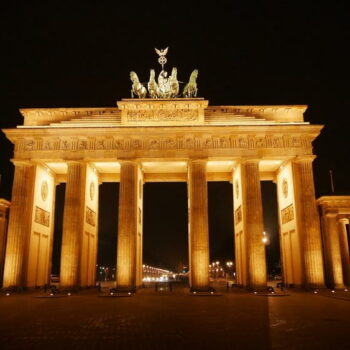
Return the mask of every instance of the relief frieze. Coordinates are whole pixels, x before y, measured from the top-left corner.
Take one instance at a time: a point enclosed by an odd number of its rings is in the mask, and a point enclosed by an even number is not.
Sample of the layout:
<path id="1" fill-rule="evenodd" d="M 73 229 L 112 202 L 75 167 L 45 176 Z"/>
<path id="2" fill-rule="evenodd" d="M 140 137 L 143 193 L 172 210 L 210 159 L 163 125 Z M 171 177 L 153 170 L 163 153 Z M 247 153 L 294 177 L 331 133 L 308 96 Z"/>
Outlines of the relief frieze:
<path id="1" fill-rule="evenodd" d="M 35 211 L 34 222 L 44 226 L 49 227 L 50 225 L 50 213 L 47 211 L 41 208 L 36 206 L 35 209 Z"/>
<path id="2" fill-rule="evenodd" d="M 235 211 L 234 213 L 234 217 L 235 225 L 238 225 L 242 220 L 242 209 L 240 205 Z"/>
<path id="3" fill-rule="evenodd" d="M 163 137 L 149 137 L 145 136 L 141 137 L 117 138 L 110 137 L 86 138 L 63 138 L 49 139 L 45 138 L 41 139 L 21 139 L 16 142 L 16 151 L 28 152 L 31 151 L 54 151 L 52 150 L 71 151 L 110 150 L 143 150 L 152 149 L 156 150 L 163 149 L 250 149 L 303 148 L 307 152 L 311 152 L 311 143 L 309 138 L 305 137 L 287 137 L 265 136 L 254 137 L 248 136 L 210 136 L 206 135 L 201 137 L 189 136 Z"/>
<path id="4" fill-rule="evenodd" d="M 91 209 L 87 206 L 86 207 L 86 223 L 94 227 L 96 226 L 96 212 Z"/>
<path id="5" fill-rule="evenodd" d="M 155 110 L 152 109 L 148 110 L 126 110 L 126 118 L 129 122 L 154 121 L 197 121 L 199 114 L 197 109 L 157 109 Z"/>
<path id="6" fill-rule="evenodd" d="M 294 208 L 293 204 L 292 204 L 281 210 L 281 218 L 282 224 L 285 224 L 293 220 L 294 218 Z"/>

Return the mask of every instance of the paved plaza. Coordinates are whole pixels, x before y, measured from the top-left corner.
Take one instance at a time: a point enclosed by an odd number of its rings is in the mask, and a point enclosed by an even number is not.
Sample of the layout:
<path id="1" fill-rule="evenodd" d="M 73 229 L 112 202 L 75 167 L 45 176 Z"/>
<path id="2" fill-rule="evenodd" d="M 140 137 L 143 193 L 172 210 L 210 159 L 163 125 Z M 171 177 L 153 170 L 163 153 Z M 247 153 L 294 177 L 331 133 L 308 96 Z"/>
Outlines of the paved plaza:
<path id="1" fill-rule="evenodd" d="M 40 298 L 44 294 L 39 292 L 5 295 L 0 295 L 0 339 L 1 349 L 167 349 L 349 349 L 350 325 L 350 296 L 345 292 L 332 293 L 328 290 L 314 294 L 310 292 L 288 291 L 282 296 L 255 295 L 242 290 L 235 290 L 228 293 L 223 291 L 219 296 L 190 296 L 186 289 L 175 288 L 173 292 L 165 291 L 156 292 L 152 288 L 144 289 L 130 297 L 99 297 L 96 290 L 88 290 L 68 297 Z"/>

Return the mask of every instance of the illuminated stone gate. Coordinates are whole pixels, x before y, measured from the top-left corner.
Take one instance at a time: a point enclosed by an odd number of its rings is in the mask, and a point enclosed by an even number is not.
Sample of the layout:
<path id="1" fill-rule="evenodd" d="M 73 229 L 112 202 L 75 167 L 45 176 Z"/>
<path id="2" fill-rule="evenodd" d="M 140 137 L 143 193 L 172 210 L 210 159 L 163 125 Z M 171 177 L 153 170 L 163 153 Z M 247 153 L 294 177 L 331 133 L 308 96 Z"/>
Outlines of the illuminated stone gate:
<path id="1" fill-rule="evenodd" d="M 312 165 L 313 158 L 312 143 L 323 127 L 304 122 L 303 115 L 307 106 L 208 106 L 208 101 L 198 98 L 182 99 L 125 99 L 118 102 L 116 108 L 73 108 L 23 109 L 24 125 L 3 131 L 15 146 L 14 159 L 15 171 L 9 223 L 3 287 L 17 286 L 30 287 L 43 285 L 48 282 L 53 242 L 55 187 L 60 182 L 66 182 L 61 260 L 60 285 L 66 287 L 94 285 L 98 234 L 98 185 L 103 182 L 120 182 L 117 264 L 117 285 L 119 289 L 131 290 L 142 284 L 142 208 L 143 186 L 145 182 L 183 181 L 188 183 L 190 285 L 195 290 L 209 289 L 209 255 L 207 181 L 229 181 L 233 184 L 235 255 L 238 283 L 246 287 L 260 289 L 265 287 L 267 281 L 265 247 L 262 241 L 263 221 L 260 182 L 265 180 L 277 182 L 281 252 L 285 284 L 312 287 L 323 287 L 324 275 L 320 227 L 315 198 Z"/>

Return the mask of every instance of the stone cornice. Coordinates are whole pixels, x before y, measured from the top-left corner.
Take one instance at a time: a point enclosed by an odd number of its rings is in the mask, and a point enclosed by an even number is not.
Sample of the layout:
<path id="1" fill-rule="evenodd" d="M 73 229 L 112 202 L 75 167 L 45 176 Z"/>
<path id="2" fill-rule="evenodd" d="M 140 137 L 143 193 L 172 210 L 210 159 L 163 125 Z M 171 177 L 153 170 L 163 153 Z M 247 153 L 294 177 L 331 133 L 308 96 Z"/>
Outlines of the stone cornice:
<path id="1" fill-rule="evenodd" d="M 83 116 L 101 115 L 108 114 L 113 114 L 117 115 L 120 114 L 120 110 L 116 107 L 96 108 L 87 108 L 84 107 L 80 108 L 23 108 L 19 110 L 24 118 L 24 125 L 38 126 L 39 125 L 48 125 L 53 122 L 58 122 L 64 120 L 68 120 L 72 118 L 77 118 Z"/>
<path id="2" fill-rule="evenodd" d="M 0 199 L 0 207 L 5 208 L 6 208 L 6 209 L 10 207 L 11 203 L 11 202 L 5 199 L 1 198 Z"/>
<path id="3" fill-rule="evenodd" d="M 303 105 L 275 105 L 241 106 L 208 106 L 208 102 L 203 99 L 174 99 L 170 100 L 134 99 L 125 99 L 116 103 L 122 108 L 114 107 L 91 107 L 69 108 L 21 108 L 20 113 L 24 116 L 24 126 L 43 126 L 79 118 L 91 118 L 91 120 L 101 117 L 107 116 L 119 118 L 123 110 L 131 108 L 136 110 L 145 107 L 149 109 L 157 109 L 161 105 L 175 106 L 174 111 L 180 108 L 179 112 L 181 115 L 181 110 L 180 105 L 188 106 L 191 110 L 195 105 L 202 111 L 198 114 L 204 113 L 205 119 L 222 118 L 229 120 L 239 117 L 254 117 L 259 119 L 263 118 L 264 120 L 278 122 L 304 122 L 303 115 L 308 106 Z M 189 121 L 187 115 L 187 124 Z M 170 114 L 167 118 L 171 118 Z"/>
<path id="4" fill-rule="evenodd" d="M 136 126 L 114 127 L 99 127 L 71 128 L 39 127 L 29 128 L 1 129 L 11 141 L 17 137 L 55 136 L 70 135 L 68 136 L 90 135 L 147 134 L 153 133 L 155 134 L 194 133 L 206 133 L 213 134 L 217 133 L 249 134 L 255 135 L 268 134 L 280 135 L 285 134 L 307 134 L 314 138 L 319 135 L 324 125 L 296 124 L 274 124 L 272 125 L 210 125 L 182 126 Z"/>
<path id="5" fill-rule="evenodd" d="M 328 212 L 333 210 L 337 210 L 338 213 L 342 213 L 346 212 L 346 213 L 350 214 L 350 196 L 323 196 L 317 199 L 317 201 L 318 206 L 320 206 L 325 213 L 329 213 Z"/>

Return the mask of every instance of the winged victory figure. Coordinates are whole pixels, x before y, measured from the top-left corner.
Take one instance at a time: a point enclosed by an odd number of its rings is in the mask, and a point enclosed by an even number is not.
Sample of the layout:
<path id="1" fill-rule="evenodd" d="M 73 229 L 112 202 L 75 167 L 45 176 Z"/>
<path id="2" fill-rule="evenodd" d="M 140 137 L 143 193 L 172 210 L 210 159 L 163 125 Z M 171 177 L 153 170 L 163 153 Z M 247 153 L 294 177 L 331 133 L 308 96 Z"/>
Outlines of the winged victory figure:
<path id="1" fill-rule="evenodd" d="M 168 50 L 169 47 L 168 47 L 164 49 L 160 49 L 160 50 L 156 48 L 155 49 L 156 53 L 160 56 L 165 56 L 167 54 Z"/>

